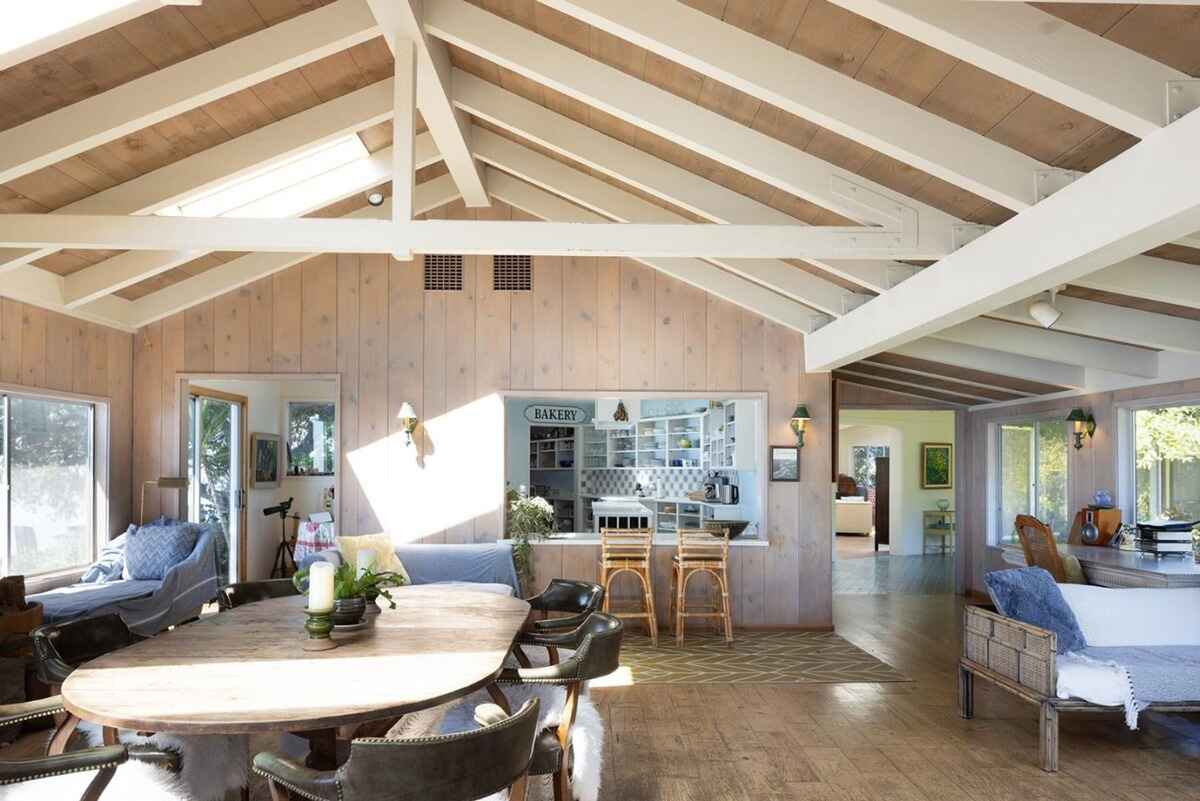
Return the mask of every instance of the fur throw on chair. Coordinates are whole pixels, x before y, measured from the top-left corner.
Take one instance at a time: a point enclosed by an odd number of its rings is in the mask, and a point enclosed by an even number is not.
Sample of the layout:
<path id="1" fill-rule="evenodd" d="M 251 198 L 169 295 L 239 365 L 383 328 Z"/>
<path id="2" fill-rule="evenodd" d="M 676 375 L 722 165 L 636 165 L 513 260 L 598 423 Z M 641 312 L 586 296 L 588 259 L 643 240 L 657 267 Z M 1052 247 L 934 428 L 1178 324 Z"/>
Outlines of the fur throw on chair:
<path id="1" fill-rule="evenodd" d="M 130 744 L 151 743 L 160 748 L 173 750 L 181 755 L 181 772 L 174 775 L 160 768 L 130 760 L 118 767 L 111 782 L 103 793 L 104 798 L 144 801 L 222 801 L 227 791 L 239 790 L 249 782 L 249 744 L 246 736 L 157 734 L 145 738 L 131 731 L 120 731 L 120 742 Z M 6 787 L 3 797 L 6 801 L 38 801 L 79 798 L 94 776 L 94 772 L 69 774 Z M 77 728 L 77 737 L 83 741 L 76 748 L 98 746 L 103 742 L 100 728 L 85 722 Z"/>

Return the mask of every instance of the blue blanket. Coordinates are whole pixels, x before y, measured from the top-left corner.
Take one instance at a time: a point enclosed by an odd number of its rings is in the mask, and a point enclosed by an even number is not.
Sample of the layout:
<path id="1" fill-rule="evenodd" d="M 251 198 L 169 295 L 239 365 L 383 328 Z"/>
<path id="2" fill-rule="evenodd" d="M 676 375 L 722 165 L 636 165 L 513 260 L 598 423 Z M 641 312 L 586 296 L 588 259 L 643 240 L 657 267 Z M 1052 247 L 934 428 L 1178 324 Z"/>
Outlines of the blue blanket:
<path id="1" fill-rule="evenodd" d="M 1131 729 L 1136 729 L 1137 714 L 1152 703 L 1193 702 L 1200 700 L 1200 645 L 1181 645 L 1177 646 L 1135 646 L 1089 647 L 1079 652 L 1084 658 L 1120 668 L 1124 673 L 1129 685 L 1129 693 L 1125 701 L 1127 723 Z"/>

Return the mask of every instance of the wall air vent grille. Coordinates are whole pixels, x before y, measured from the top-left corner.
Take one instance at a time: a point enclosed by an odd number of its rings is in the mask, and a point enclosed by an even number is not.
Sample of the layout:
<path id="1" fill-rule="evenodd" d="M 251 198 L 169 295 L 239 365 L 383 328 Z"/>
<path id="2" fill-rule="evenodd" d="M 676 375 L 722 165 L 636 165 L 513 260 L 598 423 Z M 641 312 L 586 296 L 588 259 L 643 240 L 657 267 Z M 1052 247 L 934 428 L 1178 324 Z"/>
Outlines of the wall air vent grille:
<path id="1" fill-rule="evenodd" d="M 493 290 L 498 291 L 532 291 L 532 258 L 528 255 L 498 255 L 493 257 Z"/>
<path id="2" fill-rule="evenodd" d="M 424 290 L 429 291 L 463 291 L 463 255 L 427 254 L 424 258 Z"/>

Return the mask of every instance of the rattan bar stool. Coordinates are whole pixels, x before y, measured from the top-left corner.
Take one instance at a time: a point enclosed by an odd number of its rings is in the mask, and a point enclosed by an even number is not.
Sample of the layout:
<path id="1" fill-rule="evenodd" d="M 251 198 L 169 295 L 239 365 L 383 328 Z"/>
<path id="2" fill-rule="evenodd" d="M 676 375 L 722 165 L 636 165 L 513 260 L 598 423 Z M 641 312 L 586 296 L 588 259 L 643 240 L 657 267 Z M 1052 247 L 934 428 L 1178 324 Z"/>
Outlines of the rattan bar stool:
<path id="1" fill-rule="evenodd" d="M 729 535 L 728 528 L 718 531 L 711 529 L 678 529 L 677 554 L 672 559 L 671 615 L 670 620 L 677 644 L 682 647 L 686 619 L 690 617 L 715 619 L 723 625 L 725 641 L 732 645 L 733 638 L 728 587 L 728 566 Z M 699 573 L 708 573 L 715 581 L 716 599 L 711 606 L 693 611 L 688 610 L 687 599 L 687 585 L 691 578 Z"/>
<path id="2" fill-rule="evenodd" d="M 602 556 L 601 560 L 600 583 L 605 589 L 603 611 L 621 619 L 644 620 L 648 627 L 652 644 L 657 646 L 658 640 L 657 622 L 653 596 L 652 569 L 652 539 L 653 533 L 651 529 L 601 529 Z M 644 599 L 641 611 L 615 611 L 611 610 L 612 582 L 617 576 L 626 572 L 637 576 L 643 588 Z"/>

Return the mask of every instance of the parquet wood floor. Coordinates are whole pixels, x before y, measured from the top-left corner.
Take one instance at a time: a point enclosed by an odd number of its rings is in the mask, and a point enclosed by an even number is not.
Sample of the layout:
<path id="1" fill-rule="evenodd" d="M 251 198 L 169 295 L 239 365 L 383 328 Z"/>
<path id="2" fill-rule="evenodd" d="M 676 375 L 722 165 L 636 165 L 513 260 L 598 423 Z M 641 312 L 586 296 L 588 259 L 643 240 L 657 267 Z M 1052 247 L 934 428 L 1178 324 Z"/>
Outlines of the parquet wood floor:
<path id="1" fill-rule="evenodd" d="M 839 548 L 838 558 L 833 562 L 833 589 L 835 597 L 839 594 L 881 594 L 892 593 L 915 594 L 934 594 L 954 592 L 953 554 L 927 554 L 923 556 L 909 556 L 889 555 L 887 551 L 849 558 L 841 553 Z"/>

